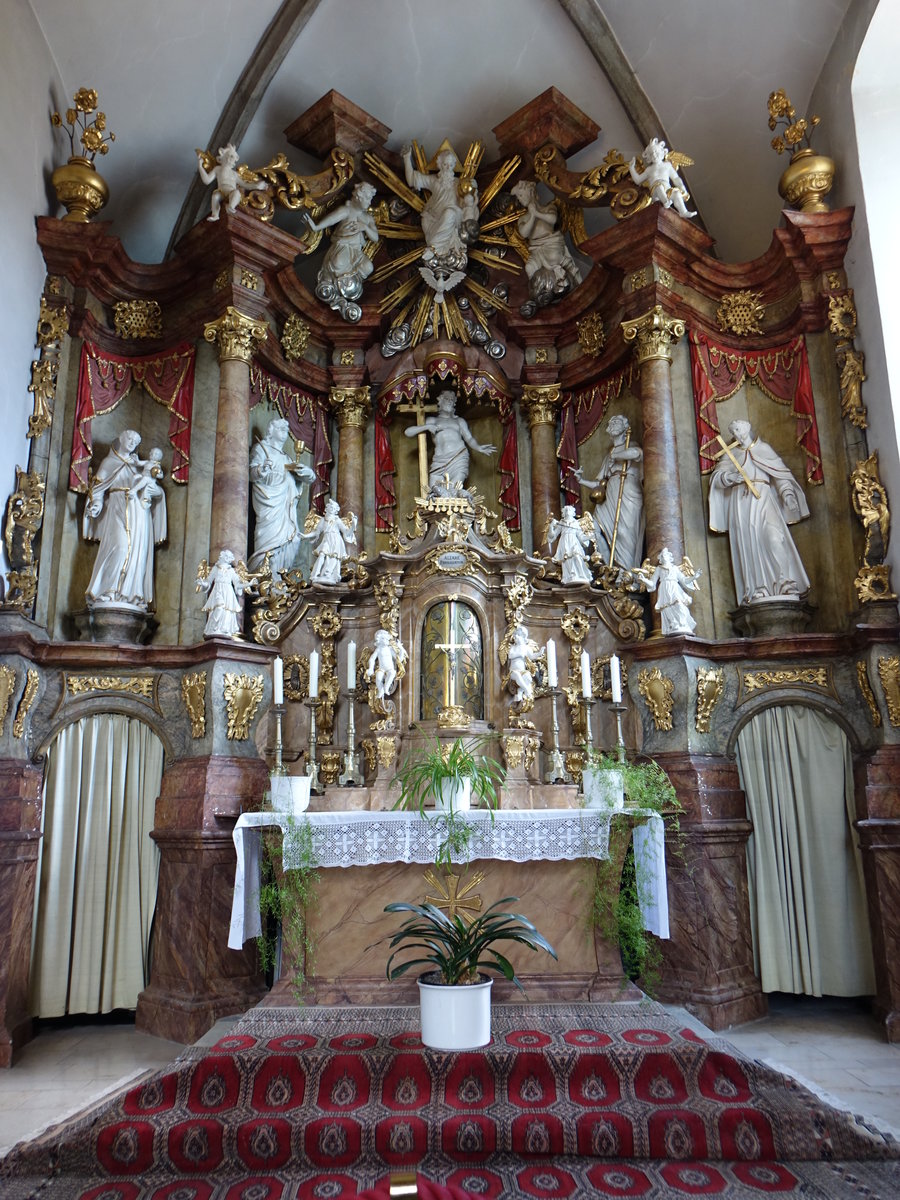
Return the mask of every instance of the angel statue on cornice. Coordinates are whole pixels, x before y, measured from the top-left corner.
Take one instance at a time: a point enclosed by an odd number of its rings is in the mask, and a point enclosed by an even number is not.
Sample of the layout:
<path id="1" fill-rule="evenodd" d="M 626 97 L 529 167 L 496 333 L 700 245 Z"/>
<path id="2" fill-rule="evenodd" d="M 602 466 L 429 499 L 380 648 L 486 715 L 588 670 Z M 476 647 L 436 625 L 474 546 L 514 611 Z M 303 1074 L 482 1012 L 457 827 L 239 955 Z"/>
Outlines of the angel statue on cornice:
<path id="1" fill-rule="evenodd" d="M 629 170 L 632 180 L 649 190 L 652 200 L 667 208 L 674 207 L 679 214 L 687 218 L 697 216 L 696 211 L 687 210 L 686 201 L 691 197 L 678 172 L 679 168 L 693 165 L 693 160 L 681 153 L 668 150 L 665 141 L 653 137 L 643 150 L 640 160 L 632 158 L 629 163 Z"/>

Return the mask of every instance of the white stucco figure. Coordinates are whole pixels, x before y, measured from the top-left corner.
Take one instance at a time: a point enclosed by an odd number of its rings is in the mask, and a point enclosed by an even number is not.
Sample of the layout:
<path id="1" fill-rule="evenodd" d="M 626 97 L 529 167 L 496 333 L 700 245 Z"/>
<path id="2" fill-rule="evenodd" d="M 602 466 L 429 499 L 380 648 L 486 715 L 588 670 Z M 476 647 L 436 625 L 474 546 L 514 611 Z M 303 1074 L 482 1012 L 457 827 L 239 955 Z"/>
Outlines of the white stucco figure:
<path id="1" fill-rule="evenodd" d="M 330 498 L 325 502 L 325 514 L 317 519 L 313 528 L 300 535 L 312 541 L 315 555 L 310 576 L 310 583 L 336 584 L 340 582 L 342 562 L 350 555 L 348 547 L 357 545 L 356 531 L 358 517 L 354 514 L 349 514 L 346 520 L 341 517 L 338 502 Z"/>
<path id="2" fill-rule="evenodd" d="M 384 629 L 378 629 L 374 636 L 374 647 L 364 676 L 374 681 L 376 695 L 379 701 L 383 701 L 392 694 L 396 687 L 398 674 L 398 663 L 390 633 Z"/>
<path id="3" fill-rule="evenodd" d="M 602 462 L 597 480 L 584 480 L 581 468 L 574 471 L 582 486 L 601 490 L 603 494 L 596 504 L 593 513 L 595 537 L 598 552 L 607 563 L 629 569 L 640 565 L 644 534 L 643 477 L 643 452 L 640 446 L 630 442 L 630 424 L 622 414 L 616 414 L 609 419 L 606 428 L 614 443 Z M 616 542 L 613 547 L 613 530 Z"/>
<path id="4" fill-rule="evenodd" d="M 303 210 L 310 227 L 317 232 L 334 226 L 330 244 L 317 277 L 316 295 L 341 314 L 346 321 L 357 322 L 363 313 L 357 302 L 362 295 L 364 282 L 373 271 L 373 261 L 365 251 L 366 242 L 378 243 L 379 235 L 374 218 L 368 209 L 375 195 L 375 187 L 367 183 L 361 183 L 356 186 L 350 199 L 329 212 L 317 223 Z"/>
<path id="5" fill-rule="evenodd" d="M 508 664 L 509 690 L 514 694 L 514 703 L 533 700 L 534 694 L 533 662 L 540 652 L 540 647 L 530 638 L 528 628 L 520 625 L 515 628 L 508 649 Z"/>
<path id="6" fill-rule="evenodd" d="M 710 529 L 728 533 L 738 603 L 749 604 L 777 599 L 796 601 L 809 590 L 810 582 L 788 527 L 810 515 L 804 492 L 784 462 L 767 443 L 754 438 L 750 422 L 735 419 L 728 428 L 737 443 L 728 454 L 721 454 L 711 478 L 709 497 Z"/>
<path id="7" fill-rule="evenodd" d="M 581 271 L 571 256 L 562 232 L 557 229 L 558 211 L 554 203 L 543 205 L 538 200 L 536 182 L 529 180 L 519 181 L 510 191 L 525 210 L 517 222 L 518 233 L 527 241 L 529 254 L 525 267 L 531 298 L 537 306 L 542 307 L 564 295 L 581 282 Z"/>
<path id="8" fill-rule="evenodd" d="M 196 590 L 209 593 L 202 609 L 209 615 L 204 630 L 204 638 L 219 637 L 240 638 L 241 620 L 245 592 L 250 590 L 248 580 L 234 567 L 235 555 L 227 549 L 221 551 L 215 564 L 205 572 L 206 563 L 201 563 Z"/>
<path id="9" fill-rule="evenodd" d="M 136 452 L 142 438 L 135 430 L 125 430 L 117 439 L 95 474 L 91 474 L 83 522 L 83 533 L 86 540 L 99 540 L 100 544 L 86 595 L 88 606 L 128 606 L 146 610 L 153 606 L 154 545 L 165 540 L 167 532 L 166 496 L 159 482 L 161 451 L 153 451 L 150 459 L 142 461 Z"/>
<path id="10" fill-rule="evenodd" d="M 591 536 L 584 530 L 573 506 L 563 506 L 561 518 L 551 520 L 548 529 L 548 544 L 557 543 L 552 559 L 562 565 L 562 583 L 591 583 L 592 577 L 585 551 L 591 545 Z"/>
<path id="11" fill-rule="evenodd" d="M 444 149 L 436 157 L 436 173 L 423 173 L 413 167 L 411 145 L 405 145 L 401 152 L 408 186 L 418 191 L 427 191 L 429 194 L 420 215 L 425 244 L 422 260 L 426 263 L 437 263 L 460 270 L 465 268 L 467 261 L 466 245 L 477 237 L 479 212 L 477 186 L 474 180 L 457 180 L 455 173 L 456 156 L 450 149 Z"/>
<path id="12" fill-rule="evenodd" d="M 655 567 L 647 561 L 637 571 L 644 578 L 648 592 L 657 592 L 655 608 L 660 615 L 662 635 L 691 634 L 697 625 L 689 611 L 694 599 L 690 593 L 697 591 L 700 572 L 694 570 L 689 560 L 684 558 L 681 565 L 676 565 L 670 550 L 666 547 L 661 550 Z"/>
<path id="13" fill-rule="evenodd" d="M 216 184 L 211 199 L 211 211 L 206 220 L 218 221 L 222 202 L 225 201 L 227 212 L 234 213 L 240 203 L 243 193 L 247 191 L 266 190 L 267 185 L 264 181 L 248 182 L 241 178 L 236 169 L 239 158 L 238 151 L 231 142 L 217 150 L 215 165 L 208 168 L 203 160 L 209 161 L 209 156 L 202 151 L 197 150 L 199 174 L 204 184 Z"/>
<path id="14" fill-rule="evenodd" d="M 489 444 L 481 444 L 475 440 L 466 421 L 455 414 L 456 394 L 451 390 L 445 390 L 438 395 L 438 415 L 427 417 L 423 425 L 408 427 L 403 431 L 407 437 L 414 437 L 424 433 L 431 433 L 435 445 L 429 467 L 429 487 L 432 492 L 443 490 L 445 478 L 451 486 L 464 487 L 468 477 L 470 457 L 469 450 L 485 455 L 496 454 L 496 446 Z"/>
<path id="15" fill-rule="evenodd" d="M 692 160 L 681 154 L 668 151 L 666 142 L 654 137 L 642 151 L 643 170 L 636 169 L 636 159 L 632 158 L 629 163 L 629 172 L 634 182 L 645 186 L 650 192 L 652 199 L 667 208 L 674 207 L 679 214 L 688 218 L 696 216 L 696 212 L 687 209 L 686 202 L 689 198 L 689 193 L 678 173 L 678 166 L 692 166 Z"/>
<path id="16" fill-rule="evenodd" d="M 252 500 L 256 521 L 254 549 L 249 561 L 249 569 L 254 572 L 264 565 L 266 554 L 270 555 L 270 566 L 273 578 L 278 582 L 282 573 L 293 568 L 301 543 L 301 532 L 297 515 L 297 504 L 302 483 L 316 479 L 311 469 L 292 460 L 282 448 L 290 432 L 289 423 L 283 418 L 276 418 L 269 422 L 265 437 L 251 449 L 249 473 L 252 487 Z"/>

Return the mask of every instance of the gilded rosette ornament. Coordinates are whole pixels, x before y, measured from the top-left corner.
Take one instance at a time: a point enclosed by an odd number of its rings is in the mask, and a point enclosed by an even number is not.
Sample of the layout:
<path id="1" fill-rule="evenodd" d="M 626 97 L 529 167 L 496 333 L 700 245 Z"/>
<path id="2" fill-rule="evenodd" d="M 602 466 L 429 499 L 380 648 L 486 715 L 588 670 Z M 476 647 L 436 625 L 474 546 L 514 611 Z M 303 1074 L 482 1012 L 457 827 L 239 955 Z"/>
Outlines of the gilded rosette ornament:
<path id="1" fill-rule="evenodd" d="M 606 338 L 602 318 L 599 313 L 594 312 L 577 322 L 578 340 L 583 354 L 592 357 L 599 357 L 605 345 Z"/>
<path id="2" fill-rule="evenodd" d="M 623 337 L 626 343 L 634 341 L 639 365 L 658 359 L 671 362 L 671 348 L 685 333 L 685 323 L 681 319 L 667 316 L 662 307 L 658 305 L 640 317 L 622 322 Z"/>
<path id="3" fill-rule="evenodd" d="M 16 670 L 3 664 L 0 668 L 0 735 L 3 734 L 12 699 L 16 686 Z"/>
<path id="4" fill-rule="evenodd" d="M 192 738 L 196 739 L 205 737 L 206 727 L 206 703 L 207 675 L 205 671 L 187 674 L 182 677 L 181 690 L 183 702 L 190 718 Z"/>
<path id="5" fill-rule="evenodd" d="M 762 302 L 763 293 L 746 290 L 741 290 L 724 294 L 720 301 L 716 315 L 718 326 L 724 332 L 732 332 L 740 336 L 763 332 L 761 323 L 765 316 L 765 306 Z"/>
<path id="6" fill-rule="evenodd" d="M 876 729 L 882 725 L 882 720 L 868 675 L 867 665 L 865 661 L 857 661 L 856 666 L 857 678 L 860 691 L 869 708 L 873 725 Z"/>
<path id="7" fill-rule="evenodd" d="M 672 719 L 674 700 L 674 682 L 663 674 L 658 666 L 651 669 L 642 669 L 638 678 L 639 691 L 648 707 L 656 729 L 660 731 L 671 731 L 673 727 Z"/>
<path id="8" fill-rule="evenodd" d="M 706 733 L 710 731 L 711 715 L 724 690 L 724 671 L 720 668 L 706 668 L 702 667 L 698 669 L 696 680 L 696 693 L 697 691 L 695 726 L 697 732 Z"/>
<path id="9" fill-rule="evenodd" d="M 878 672 L 887 705 L 889 719 L 893 727 L 900 727 L 900 656 L 881 656 L 878 660 Z"/>
<path id="10" fill-rule="evenodd" d="M 257 349 L 268 337 L 268 327 L 265 321 L 248 317 L 232 306 L 228 306 L 224 315 L 216 320 L 208 323 L 204 327 L 204 337 L 206 341 L 216 344 L 220 362 L 235 360 L 250 364 Z"/>
<path id="11" fill-rule="evenodd" d="M 239 674 L 235 672 L 226 672 L 224 678 L 224 697 L 227 718 L 226 737 L 230 740 L 247 740 L 250 735 L 250 727 L 263 698 L 264 679 L 263 675 Z"/>
<path id="12" fill-rule="evenodd" d="M 115 331 L 120 338 L 132 340 L 161 338 L 162 334 L 162 313 L 159 303 L 154 300 L 135 299 L 115 303 L 113 307 Z"/>
<path id="13" fill-rule="evenodd" d="M 562 396 L 562 388 L 558 383 L 548 385 L 524 385 L 522 391 L 522 402 L 528 420 L 529 428 L 544 424 L 555 427 Z"/>
<path id="14" fill-rule="evenodd" d="M 294 362 L 302 358 L 309 343 L 311 330 L 309 325 L 296 313 L 292 313 L 285 322 L 282 333 L 281 343 L 284 354 L 289 361 Z"/>

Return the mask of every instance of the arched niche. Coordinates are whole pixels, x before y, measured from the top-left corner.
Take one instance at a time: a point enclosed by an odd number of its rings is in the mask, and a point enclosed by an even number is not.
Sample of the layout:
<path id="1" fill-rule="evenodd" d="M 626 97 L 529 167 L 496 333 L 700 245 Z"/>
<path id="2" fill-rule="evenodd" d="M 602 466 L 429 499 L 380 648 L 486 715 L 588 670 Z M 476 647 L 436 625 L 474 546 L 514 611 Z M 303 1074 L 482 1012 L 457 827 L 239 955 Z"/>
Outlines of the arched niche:
<path id="1" fill-rule="evenodd" d="M 431 605 L 426 612 L 422 628 L 420 647 L 420 687 L 419 718 L 426 721 L 437 720 L 442 711 L 456 707 L 464 709 L 471 719 L 483 721 L 485 712 L 484 661 L 483 635 L 477 612 L 471 605 L 456 599 L 442 599 Z"/>

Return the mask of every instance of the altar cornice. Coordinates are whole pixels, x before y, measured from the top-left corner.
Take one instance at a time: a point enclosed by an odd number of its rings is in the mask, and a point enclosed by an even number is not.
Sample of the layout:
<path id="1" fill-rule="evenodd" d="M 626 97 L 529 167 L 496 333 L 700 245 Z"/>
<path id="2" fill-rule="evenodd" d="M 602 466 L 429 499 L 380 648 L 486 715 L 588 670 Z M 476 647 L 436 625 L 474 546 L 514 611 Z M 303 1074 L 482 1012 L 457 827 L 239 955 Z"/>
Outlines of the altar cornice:
<path id="1" fill-rule="evenodd" d="M 732 662 L 746 660 L 801 660 L 828 657 L 839 657 L 857 654 L 873 646 L 896 642 L 900 637 L 900 625 L 860 625 L 850 631 L 836 634 L 813 633 L 747 638 L 733 638 L 717 642 L 686 635 L 655 638 L 629 644 L 627 650 L 636 662 L 672 658 L 697 658 L 720 662 Z"/>
<path id="2" fill-rule="evenodd" d="M 172 669 L 181 670 L 219 661 L 247 663 L 265 667 L 277 654 L 277 649 L 255 643 L 225 639 L 212 639 L 190 645 L 154 646 L 84 642 L 45 642 L 26 630 L 0 634 L 0 657 L 20 656 L 46 669 L 93 669 L 108 674 L 117 668 Z"/>

